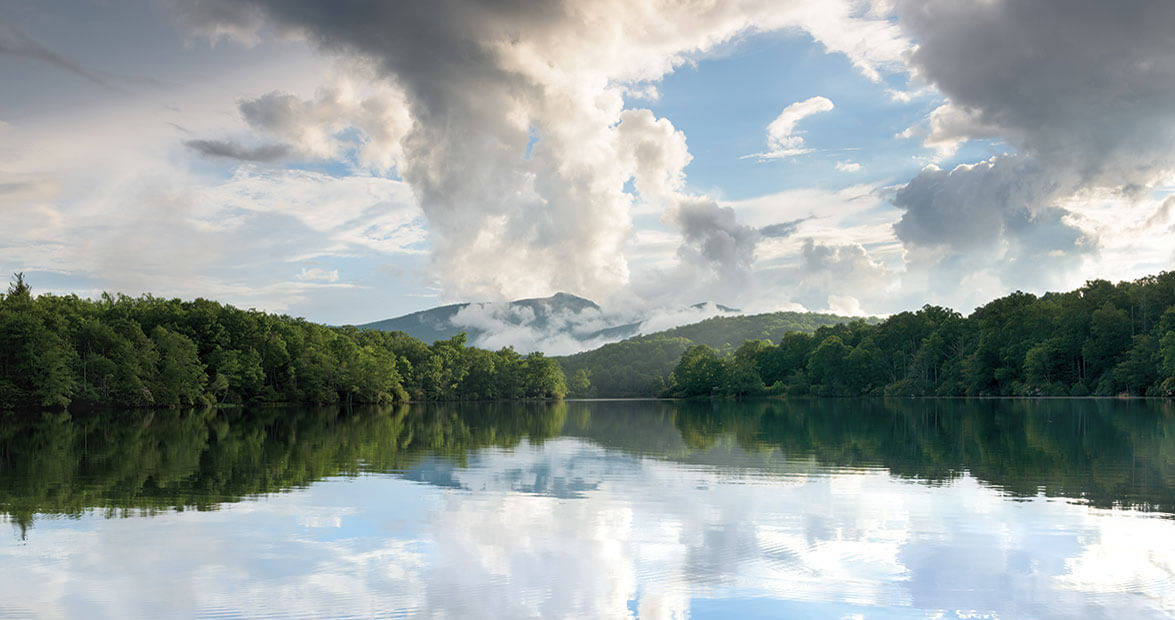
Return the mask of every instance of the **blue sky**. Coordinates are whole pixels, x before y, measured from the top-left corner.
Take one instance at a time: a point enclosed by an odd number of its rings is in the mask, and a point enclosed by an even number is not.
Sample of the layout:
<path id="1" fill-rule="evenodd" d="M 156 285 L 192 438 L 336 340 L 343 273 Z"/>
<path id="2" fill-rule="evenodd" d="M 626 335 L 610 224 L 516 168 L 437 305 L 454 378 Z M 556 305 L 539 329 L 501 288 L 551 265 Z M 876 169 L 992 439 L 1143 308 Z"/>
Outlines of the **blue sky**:
<path id="1" fill-rule="evenodd" d="M 1175 112 L 1175 55 L 1162 26 L 1175 22 L 1167 2 L 1125 2 L 1113 13 L 1061 3 L 745 0 L 707 7 L 594 0 L 555 4 L 455 2 L 400 14 L 405 5 L 368 7 L 317 2 L 116 0 L 109 2 L 0 2 L 0 80 L 15 87 L 0 89 L 0 208 L 11 225 L 0 243 L 0 271 L 24 271 L 39 291 L 92 296 L 103 290 L 216 299 L 336 324 L 376 320 L 450 301 L 508 299 L 571 291 L 627 313 L 711 300 L 752 310 L 799 309 L 878 315 L 938 302 L 965 311 L 1008 291 L 1068 288 L 1090 278 L 1129 279 L 1172 267 Z"/>

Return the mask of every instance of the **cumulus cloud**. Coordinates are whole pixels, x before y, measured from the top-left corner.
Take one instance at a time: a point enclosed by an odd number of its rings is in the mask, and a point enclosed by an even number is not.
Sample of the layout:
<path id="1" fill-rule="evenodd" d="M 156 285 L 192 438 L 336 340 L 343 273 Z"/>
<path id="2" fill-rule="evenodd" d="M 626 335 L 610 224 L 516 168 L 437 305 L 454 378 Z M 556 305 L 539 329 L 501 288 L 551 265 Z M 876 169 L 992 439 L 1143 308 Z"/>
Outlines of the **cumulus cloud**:
<path id="1" fill-rule="evenodd" d="M 1042 169 L 1038 161 L 1020 156 L 1005 156 L 971 165 L 961 165 L 949 171 L 930 166 L 894 194 L 893 203 L 905 211 L 893 228 L 906 249 L 909 271 L 926 273 L 930 289 L 941 288 L 970 275 L 983 272 L 997 278 L 1004 286 L 1035 289 L 1064 284 L 1064 278 L 1081 264 L 1083 257 L 1094 250 L 1098 240 L 1072 223 L 1069 212 L 1056 203 L 1078 188 L 1074 180 L 1063 179 L 1054 171 Z"/>
<path id="2" fill-rule="evenodd" d="M 812 115 L 833 110 L 835 105 L 828 98 L 815 96 L 808 99 L 793 103 L 784 108 L 778 116 L 767 126 L 767 141 L 768 151 L 748 156 L 763 159 L 779 159 L 797 156 L 811 152 L 805 145 L 803 137 L 796 134 L 796 125 L 804 119 Z"/>
<path id="3" fill-rule="evenodd" d="M 377 81 L 365 80 L 365 86 L 358 83 L 359 79 L 371 77 L 368 70 L 357 64 L 352 69 L 356 75 L 341 77 L 331 86 L 320 88 L 315 99 L 304 100 L 291 93 L 276 91 L 239 103 L 240 112 L 250 127 L 262 134 L 290 145 L 298 153 L 307 157 L 321 159 L 343 159 L 352 155 L 360 166 L 379 172 L 390 171 L 402 158 L 401 141 L 410 128 L 411 121 L 402 92 L 392 86 Z"/>
<path id="4" fill-rule="evenodd" d="M 922 137 L 924 146 L 934 149 L 940 158 L 948 157 L 955 154 L 962 143 L 968 140 L 991 138 L 996 138 L 1002 135 L 999 127 L 985 122 L 977 110 L 964 108 L 949 102 L 934 109 L 929 116 L 926 127 L 912 126 L 898 135 L 903 138 Z"/>
<path id="5" fill-rule="evenodd" d="M 649 109 L 623 110 L 617 130 L 617 151 L 625 160 L 625 169 L 630 170 L 634 188 L 645 202 L 660 208 L 670 205 L 681 191 L 685 183 L 685 168 L 692 159 L 687 146 L 685 135 L 666 118 L 656 118 Z"/>
<path id="6" fill-rule="evenodd" d="M 685 242 L 678 250 L 680 256 L 688 262 L 704 265 L 713 269 L 716 276 L 724 278 L 734 277 L 741 278 L 745 275 L 754 259 L 755 246 L 760 238 L 759 231 L 752 227 L 739 223 L 733 208 L 720 206 L 709 198 L 692 198 L 682 201 L 674 215 L 674 219 L 684 235 Z"/>
<path id="7" fill-rule="evenodd" d="M 463 2 L 431 4 L 426 9 L 405 3 L 339 7 L 335 2 L 203 1 L 182 7 L 183 19 L 193 33 L 252 41 L 262 24 L 286 35 L 302 36 L 330 51 L 365 60 L 401 93 L 412 124 L 398 140 L 397 171 L 412 188 L 428 220 L 433 268 L 449 296 L 508 298 L 569 290 L 601 299 L 626 284 L 631 276 L 624 252 L 630 238 L 632 207 L 655 205 L 665 211 L 667 221 L 682 223 L 683 247 L 693 247 L 697 255 L 720 260 L 720 268 L 745 263 L 752 232 L 732 227 L 712 204 L 708 221 L 721 227 L 705 233 L 698 229 L 701 199 L 681 192 L 687 153 L 681 133 L 646 110 L 625 110 L 625 97 L 647 97 L 655 82 L 684 63 L 748 33 L 788 28 L 806 32 L 832 53 L 842 53 L 869 78 L 900 67 L 900 55 L 909 45 L 883 12 L 852 2 L 763 2 L 759 0 L 711 4 L 596 1 L 558 4 L 523 1 L 500 3 Z M 280 119 L 305 117 L 306 104 L 274 96 L 265 100 L 266 115 L 245 107 L 248 122 L 296 145 Z M 631 195 L 623 188 L 631 178 L 637 191 Z"/>
<path id="8" fill-rule="evenodd" d="M 837 171 L 847 172 L 851 173 L 860 171 L 862 168 L 862 164 L 852 161 L 847 160 L 843 161 L 837 161 L 834 166 Z"/>
<path id="9" fill-rule="evenodd" d="M 801 252 L 801 263 L 795 275 L 794 300 L 810 309 L 824 309 L 847 314 L 862 314 L 861 300 L 876 302 L 892 285 L 891 273 L 885 265 L 873 259 L 864 247 L 858 244 L 825 244 L 809 239 L 804 242 Z"/>

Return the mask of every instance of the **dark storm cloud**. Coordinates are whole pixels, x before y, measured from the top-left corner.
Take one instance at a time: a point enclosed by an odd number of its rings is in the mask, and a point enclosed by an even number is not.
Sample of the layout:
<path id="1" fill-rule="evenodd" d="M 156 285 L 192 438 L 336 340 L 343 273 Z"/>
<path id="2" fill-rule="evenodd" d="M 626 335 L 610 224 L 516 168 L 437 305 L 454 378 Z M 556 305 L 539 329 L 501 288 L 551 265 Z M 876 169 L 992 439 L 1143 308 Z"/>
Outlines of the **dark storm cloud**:
<path id="1" fill-rule="evenodd" d="M 282 158 L 289 154 L 290 148 L 284 144 L 264 144 L 252 147 L 247 147 L 235 142 L 227 140 L 191 140 L 183 143 L 188 147 L 207 157 L 219 157 L 251 162 L 271 162 Z"/>

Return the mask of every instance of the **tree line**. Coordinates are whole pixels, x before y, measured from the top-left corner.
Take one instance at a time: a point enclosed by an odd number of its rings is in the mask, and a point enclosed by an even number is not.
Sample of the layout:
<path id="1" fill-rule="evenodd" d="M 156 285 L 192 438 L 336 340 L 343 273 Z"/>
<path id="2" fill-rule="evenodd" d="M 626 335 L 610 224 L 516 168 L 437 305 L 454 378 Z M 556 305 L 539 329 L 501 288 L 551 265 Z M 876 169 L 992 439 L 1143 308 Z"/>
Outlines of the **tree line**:
<path id="1" fill-rule="evenodd" d="M 703 321 L 604 345 L 596 349 L 558 358 L 568 379 L 570 395 L 578 397 L 654 397 L 663 395 L 668 387 L 669 375 L 684 352 L 694 344 L 704 344 L 718 351 L 731 350 L 750 339 L 775 340 L 790 332 L 811 332 L 822 326 L 829 326 L 852 320 L 838 315 L 787 311 L 753 315 L 712 317 Z"/>
<path id="2" fill-rule="evenodd" d="M 1175 271 L 1127 282 L 1090 281 L 1075 291 L 1037 295 L 1019 292 L 992 301 L 966 316 L 947 308 L 928 305 L 915 312 L 902 312 L 875 324 L 859 321 L 820 327 L 813 334 L 789 333 L 777 341 L 749 340 L 727 355 L 705 345 L 690 346 L 679 358 L 663 394 L 676 397 L 778 395 L 851 396 L 874 395 L 897 396 L 1175 396 Z"/>
<path id="3" fill-rule="evenodd" d="M 428 345 L 403 333 L 320 325 L 299 318 L 241 309 L 203 299 L 189 300 L 103 295 L 94 301 L 71 295 L 34 295 L 20 273 L 4 295 L 0 295 L 0 408 L 86 406 L 144 406 L 161 407 L 278 402 L 297 403 L 378 403 L 382 402 L 561 398 L 567 390 L 559 363 L 538 353 L 523 355 L 510 348 L 489 351 L 466 346 L 464 334 Z"/>

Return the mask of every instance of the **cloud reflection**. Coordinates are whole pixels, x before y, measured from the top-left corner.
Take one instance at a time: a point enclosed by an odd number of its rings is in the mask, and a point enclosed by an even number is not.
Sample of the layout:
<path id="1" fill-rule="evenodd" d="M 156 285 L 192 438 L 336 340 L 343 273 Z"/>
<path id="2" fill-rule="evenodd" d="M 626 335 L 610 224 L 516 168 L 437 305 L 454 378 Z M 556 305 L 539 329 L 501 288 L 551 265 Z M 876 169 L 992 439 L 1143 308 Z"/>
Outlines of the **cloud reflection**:
<path id="1" fill-rule="evenodd" d="M 0 564 L 9 569 L 0 589 L 5 611 L 54 616 L 156 616 L 196 610 L 209 615 L 254 615 L 367 616 L 392 612 L 431 617 L 611 617 L 673 618 L 706 615 L 694 609 L 699 601 L 720 602 L 727 613 L 799 613 L 824 617 L 865 616 L 959 617 L 974 613 L 1010 617 L 1142 617 L 1175 610 L 1175 523 L 1137 512 L 1101 510 L 1054 499 L 1015 501 L 968 475 L 934 486 L 894 477 L 882 469 L 830 469 L 808 460 L 791 461 L 774 473 L 683 464 L 619 453 L 580 439 L 564 437 L 533 445 L 474 451 L 464 469 L 428 459 L 404 475 L 332 478 L 295 492 L 225 506 L 221 511 L 169 513 L 152 518 L 49 520 L 39 522 L 34 538 L 0 545 Z"/>

